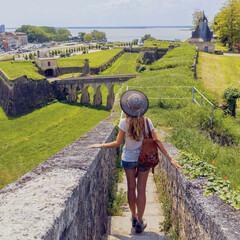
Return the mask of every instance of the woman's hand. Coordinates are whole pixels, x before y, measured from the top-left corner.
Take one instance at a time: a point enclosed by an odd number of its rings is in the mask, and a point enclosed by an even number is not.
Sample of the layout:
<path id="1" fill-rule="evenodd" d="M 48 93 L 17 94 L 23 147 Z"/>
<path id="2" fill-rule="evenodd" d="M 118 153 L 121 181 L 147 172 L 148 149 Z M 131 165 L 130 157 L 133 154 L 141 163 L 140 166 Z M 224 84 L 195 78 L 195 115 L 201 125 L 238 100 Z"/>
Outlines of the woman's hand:
<path id="1" fill-rule="evenodd" d="M 103 144 L 95 144 L 88 146 L 88 148 L 102 148 L 103 146 Z"/>
<path id="2" fill-rule="evenodd" d="M 170 163 L 170 164 L 176 168 L 180 168 L 183 166 L 178 165 L 170 156 L 169 159 L 168 159 Z"/>

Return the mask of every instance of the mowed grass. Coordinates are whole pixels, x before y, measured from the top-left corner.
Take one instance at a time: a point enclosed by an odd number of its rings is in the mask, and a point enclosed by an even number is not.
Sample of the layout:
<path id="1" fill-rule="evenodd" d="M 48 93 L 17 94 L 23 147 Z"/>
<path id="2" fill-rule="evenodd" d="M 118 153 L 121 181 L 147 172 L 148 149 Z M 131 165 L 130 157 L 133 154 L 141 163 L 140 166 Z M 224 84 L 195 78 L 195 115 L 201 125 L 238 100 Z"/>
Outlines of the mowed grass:
<path id="1" fill-rule="evenodd" d="M 89 103 L 86 107 L 78 103 L 70 104 L 66 101 L 52 103 L 52 104 L 24 115 L 17 117 L 7 117 L 0 107 L 0 189 L 12 182 L 16 180 L 24 174 L 28 172 L 45 160 L 75 140 L 88 131 L 108 116 L 111 112 L 104 107 L 93 108 Z M 106 106 L 107 98 L 107 87 L 102 87 L 101 89 L 103 101 L 103 106 Z M 93 94 L 93 90 L 91 87 L 89 90 L 92 103 Z M 118 84 L 114 89 L 115 94 L 119 90 Z"/>
<path id="2" fill-rule="evenodd" d="M 153 47 L 164 48 L 168 48 L 171 43 L 172 43 L 174 42 L 167 41 L 151 40 L 145 40 L 144 43 L 143 47 Z"/>
<path id="3" fill-rule="evenodd" d="M 180 66 L 182 66 L 190 68 L 190 67 L 193 63 L 192 57 L 196 52 L 196 47 L 194 46 L 181 46 L 183 47 L 178 47 L 170 51 L 162 58 L 155 62 L 150 66 L 150 69 L 153 70 L 169 68 L 174 68 Z"/>
<path id="4" fill-rule="evenodd" d="M 193 61 L 194 52 L 191 46 L 184 48 L 183 54 L 188 55 L 190 61 L 185 61 L 186 65 L 182 64 L 170 69 L 166 68 L 161 70 L 144 72 L 136 79 L 132 79 L 128 81 L 128 86 L 135 86 L 134 88 L 144 91 L 148 97 L 159 98 L 155 100 L 150 100 L 150 107 L 146 115 L 151 118 L 155 127 L 163 130 L 169 135 L 165 141 L 173 143 L 177 148 L 197 155 L 203 160 L 211 164 L 214 160 L 219 175 L 230 179 L 232 187 L 240 190 L 240 157 L 239 135 L 236 131 L 237 124 L 236 120 L 224 116 L 223 112 L 219 109 L 215 109 L 214 118 L 214 124 L 213 128 L 218 133 L 235 140 L 235 144 L 223 147 L 210 137 L 210 113 L 204 108 L 192 103 L 191 99 L 182 100 L 178 99 L 174 100 L 161 100 L 160 95 L 159 86 L 195 86 L 202 92 L 213 98 L 206 88 L 205 90 L 201 82 L 194 79 L 190 70 L 188 62 Z M 185 90 L 181 88 L 170 88 L 164 92 L 164 97 L 180 97 L 187 96 L 191 98 L 191 91 Z M 166 58 L 167 64 L 171 59 L 176 62 L 175 56 L 171 58 Z M 181 54 L 177 58 L 182 59 Z M 171 53 L 170 51 L 167 55 Z"/>
<path id="5" fill-rule="evenodd" d="M 38 68 L 31 62 L 33 61 L 3 61 L 5 62 L 0 62 L 0 69 L 6 74 L 9 79 L 9 80 L 13 80 L 21 76 L 25 75 L 29 78 L 36 80 L 42 79 L 46 78 L 38 73 Z"/>
<path id="6" fill-rule="evenodd" d="M 101 66 L 108 62 L 111 59 L 120 52 L 123 50 L 121 49 L 114 49 L 110 50 L 107 50 L 95 52 L 73 56 L 66 58 L 61 58 L 57 59 L 57 63 L 59 67 L 79 67 L 84 66 L 84 59 L 89 59 L 89 64 L 90 68 L 96 68 Z"/>
<path id="7" fill-rule="evenodd" d="M 115 61 L 111 67 L 101 73 L 100 75 L 110 75 L 127 74 L 135 74 L 139 73 L 136 70 L 136 62 L 139 55 L 139 53 L 124 53 L 120 58 Z"/>
<path id="8" fill-rule="evenodd" d="M 202 81 L 204 87 L 210 91 L 213 96 L 221 103 L 223 103 L 222 97 L 225 89 L 229 87 L 232 87 L 240 89 L 240 57 L 236 56 L 228 56 L 211 54 L 200 52 L 198 61 L 197 70 L 197 78 Z"/>

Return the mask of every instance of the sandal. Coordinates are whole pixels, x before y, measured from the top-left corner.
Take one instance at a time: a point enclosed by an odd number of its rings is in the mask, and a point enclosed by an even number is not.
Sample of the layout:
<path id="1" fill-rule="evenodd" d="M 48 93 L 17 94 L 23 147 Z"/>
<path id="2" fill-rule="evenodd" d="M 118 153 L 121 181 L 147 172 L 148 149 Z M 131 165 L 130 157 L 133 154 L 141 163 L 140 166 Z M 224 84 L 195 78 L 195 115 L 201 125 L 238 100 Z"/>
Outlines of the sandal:
<path id="1" fill-rule="evenodd" d="M 136 230 L 135 228 L 136 233 L 141 233 L 147 226 L 147 222 L 146 224 L 145 220 L 143 220 L 142 223 L 137 222 L 136 225 Z"/>
<path id="2" fill-rule="evenodd" d="M 134 227 L 135 229 L 137 221 L 137 217 L 135 217 L 131 219 L 132 221 L 132 227 Z"/>

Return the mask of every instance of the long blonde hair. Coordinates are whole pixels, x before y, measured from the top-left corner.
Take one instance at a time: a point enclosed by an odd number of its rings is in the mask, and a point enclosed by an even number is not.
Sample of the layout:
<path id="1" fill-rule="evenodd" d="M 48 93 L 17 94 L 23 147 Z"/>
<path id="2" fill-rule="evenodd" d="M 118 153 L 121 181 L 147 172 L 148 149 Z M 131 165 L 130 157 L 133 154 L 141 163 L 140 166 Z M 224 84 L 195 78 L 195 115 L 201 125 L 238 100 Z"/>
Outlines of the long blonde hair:
<path id="1" fill-rule="evenodd" d="M 128 136 L 136 141 L 140 141 L 140 137 L 142 136 L 143 132 L 144 120 L 144 116 L 135 117 L 127 116 L 126 115 L 127 119 L 128 131 Z"/>

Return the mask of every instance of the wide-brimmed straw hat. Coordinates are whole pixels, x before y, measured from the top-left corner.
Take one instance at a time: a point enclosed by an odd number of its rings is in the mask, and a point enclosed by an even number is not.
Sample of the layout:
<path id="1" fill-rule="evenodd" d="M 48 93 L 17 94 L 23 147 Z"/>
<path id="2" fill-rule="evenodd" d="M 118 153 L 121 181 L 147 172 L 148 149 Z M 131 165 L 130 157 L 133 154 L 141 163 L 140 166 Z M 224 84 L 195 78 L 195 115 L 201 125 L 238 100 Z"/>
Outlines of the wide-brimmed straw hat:
<path id="1" fill-rule="evenodd" d="M 138 90 L 127 90 L 127 91 L 123 93 L 120 100 L 120 104 L 121 108 L 125 114 L 129 115 L 127 116 L 135 117 L 143 115 L 146 113 L 149 107 L 149 102 L 147 96 L 142 92 Z"/>

